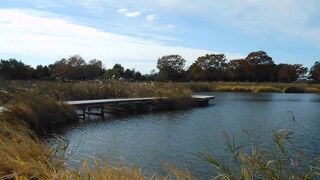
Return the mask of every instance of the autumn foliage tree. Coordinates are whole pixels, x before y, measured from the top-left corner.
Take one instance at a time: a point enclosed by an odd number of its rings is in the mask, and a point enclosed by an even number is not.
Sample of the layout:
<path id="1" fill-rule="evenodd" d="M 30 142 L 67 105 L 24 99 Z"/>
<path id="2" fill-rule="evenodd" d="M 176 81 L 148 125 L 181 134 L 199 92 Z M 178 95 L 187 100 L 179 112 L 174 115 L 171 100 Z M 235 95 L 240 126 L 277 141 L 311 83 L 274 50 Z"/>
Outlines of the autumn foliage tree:
<path id="1" fill-rule="evenodd" d="M 103 73 L 104 72 L 103 68 L 102 61 L 94 59 L 94 60 L 89 61 L 88 65 L 85 60 L 79 55 L 75 55 L 73 56 L 72 56 L 67 59 L 64 58 L 55 62 L 51 67 L 52 69 L 52 76 L 56 77 L 60 77 L 65 80 L 68 79 L 84 80 L 89 79 L 94 79 L 100 77 Z"/>
<path id="2" fill-rule="evenodd" d="M 279 81 L 284 82 L 290 82 L 295 81 L 300 77 L 304 75 L 308 72 L 308 69 L 302 65 L 300 64 L 279 64 L 278 66 L 280 67 L 279 76 Z"/>
<path id="3" fill-rule="evenodd" d="M 183 78 L 184 72 L 184 68 L 186 60 L 179 55 L 167 55 L 169 56 L 164 56 L 158 59 L 157 63 L 157 67 L 159 71 L 159 79 L 162 80 L 178 80 L 182 78 Z"/>
<path id="4" fill-rule="evenodd" d="M 214 81 L 218 80 L 222 80 L 226 79 L 227 61 L 227 60 L 224 54 L 206 54 L 206 55 L 199 57 L 198 58 L 195 63 L 198 67 L 199 67 L 205 72 L 207 81 L 208 80 L 214 80 Z"/>

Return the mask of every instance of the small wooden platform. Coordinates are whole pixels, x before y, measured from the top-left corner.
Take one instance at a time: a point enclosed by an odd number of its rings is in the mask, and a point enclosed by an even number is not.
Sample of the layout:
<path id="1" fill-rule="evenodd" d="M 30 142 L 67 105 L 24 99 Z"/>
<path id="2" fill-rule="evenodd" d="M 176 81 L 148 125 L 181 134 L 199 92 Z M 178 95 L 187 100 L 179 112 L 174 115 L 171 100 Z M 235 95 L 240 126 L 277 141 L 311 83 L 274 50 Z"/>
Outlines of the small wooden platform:
<path id="1" fill-rule="evenodd" d="M 157 100 L 163 99 L 167 99 L 164 97 L 147 97 L 143 98 L 129 98 L 109 99 L 105 99 L 89 100 L 69 101 L 65 101 L 64 103 L 75 107 L 78 109 L 83 110 L 81 115 L 84 119 L 86 113 L 89 114 L 97 115 L 102 116 L 104 115 L 104 107 L 105 105 L 114 106 L 120 105 L 139 104 L 150 104 Z M 214 96 L 194 95 L 193 94 L 192 99 L 200 106 L 207 106 L 209 103 L 209 101 L 214 99 L 215 97 Z M 90 112 L 91 110 L 92 109 L 100 109 L 100 113 L 95 112 L 95 113 Z"/>

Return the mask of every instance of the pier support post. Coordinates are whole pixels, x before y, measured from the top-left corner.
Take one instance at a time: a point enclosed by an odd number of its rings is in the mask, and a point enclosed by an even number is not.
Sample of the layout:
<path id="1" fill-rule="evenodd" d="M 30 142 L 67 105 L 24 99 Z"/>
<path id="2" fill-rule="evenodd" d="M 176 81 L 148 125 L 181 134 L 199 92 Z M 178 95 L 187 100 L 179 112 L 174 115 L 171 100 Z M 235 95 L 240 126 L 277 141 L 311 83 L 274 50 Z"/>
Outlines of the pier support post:
<path id="1" fill-rule="evenodd" d="M 83 108 L 82 111 L 83 112 L 82 117 L 84 121 L 86 114 L 85 116 L 86 112 L 86 108 Z"/>
<path id="2" fill-rule="evenodd" d="M 104 119 L 104 105 L 102 103 L 101 108 L 101 118 Z"/>

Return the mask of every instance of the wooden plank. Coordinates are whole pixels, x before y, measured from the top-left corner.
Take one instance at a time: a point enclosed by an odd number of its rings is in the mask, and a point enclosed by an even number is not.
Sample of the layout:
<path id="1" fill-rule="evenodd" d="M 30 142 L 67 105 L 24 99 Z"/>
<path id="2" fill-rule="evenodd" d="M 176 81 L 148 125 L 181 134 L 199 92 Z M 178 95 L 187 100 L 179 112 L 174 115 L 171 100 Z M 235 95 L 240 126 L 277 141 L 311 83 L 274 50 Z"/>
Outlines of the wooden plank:
<path id="1" fill-rule="evenodd" d="M 131 98 L 113 99 L 106 99 L 88 100 L 70 101 L 65 101 L 66 104 L 73 105 L 82 105 L 99 104 L 110 104 L 126 102 L 142 102 L 153 101 L 160 98 L 151 97 L 147 97 L 149 98 Z"/>
<path id="2" fill-rule="evenodd" d="M 70 101 L 65 101 L 65 103 L 70 105 L 77 106 L 83 106 L 88 107 L 92 106 L 92 107 L 110 104 L 115 104 L 134 103 L 151 102 L 153 101 L 162 98 L 156 97 L 147 97 L 145 98 L 128 98 L 110 99 L 106 99 L 88 100 Z M 192 98 L 197 101 L 209 101 L 215 98 L 214 96 L 195 95 L 193 95 Z"/>

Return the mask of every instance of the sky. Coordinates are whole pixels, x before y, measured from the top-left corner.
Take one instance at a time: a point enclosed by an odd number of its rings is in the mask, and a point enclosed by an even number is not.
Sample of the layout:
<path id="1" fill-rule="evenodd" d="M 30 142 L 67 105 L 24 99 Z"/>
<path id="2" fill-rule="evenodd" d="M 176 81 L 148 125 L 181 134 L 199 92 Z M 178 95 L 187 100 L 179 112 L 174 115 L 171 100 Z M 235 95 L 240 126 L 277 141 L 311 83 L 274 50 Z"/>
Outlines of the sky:
<path id="1" fill-rule="evenodd" d="M 276 63 L 287 63 L 302 64 L 309 67 L 320 58 L 320 0 L 314 0 L 178 0 L 42 0 L 0 0 L 0 59 L 15 58 L 21 60 L 27 64 L 34 66 L 39 64 L 46 65 L 78 53 L 86 60 L 97 59 L 102 60 L 106 68 L 110 68 L 114 63 L 119 63 L 128 68 L 134 68 L 144 73 L 149 73 L 152 69 L 156 69 L 156 63 L 158 58 L 165 55 L 178 54 L 187 60 L 186 66 L 191 65 L 198 57 L 207 53 L 224 53 L 228 59 L 242 58 L 253 51 L 264 50 L 272 57 Z"/>

